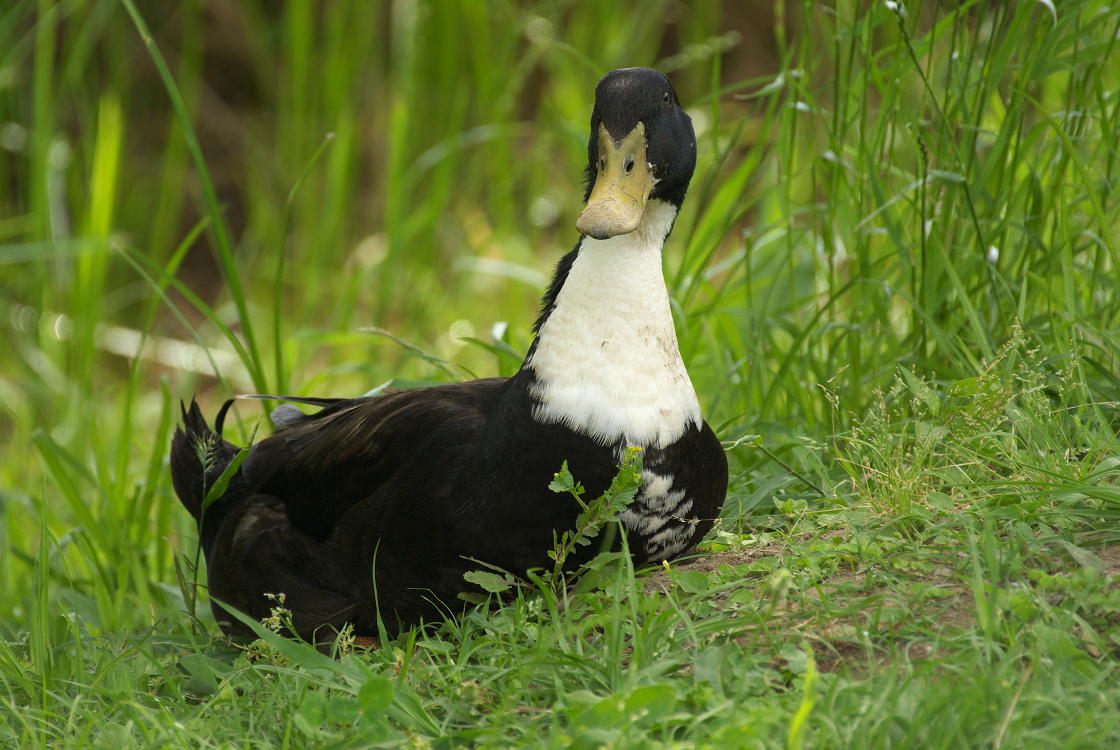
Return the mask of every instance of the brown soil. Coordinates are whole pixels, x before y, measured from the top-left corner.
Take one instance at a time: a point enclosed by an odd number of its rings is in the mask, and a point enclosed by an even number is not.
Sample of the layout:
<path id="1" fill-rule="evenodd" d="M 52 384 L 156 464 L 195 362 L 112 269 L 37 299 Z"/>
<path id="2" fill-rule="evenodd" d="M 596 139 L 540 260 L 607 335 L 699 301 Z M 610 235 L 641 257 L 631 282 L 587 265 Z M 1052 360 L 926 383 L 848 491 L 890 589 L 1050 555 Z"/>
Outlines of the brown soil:
<path id="1" fill-rule="evenodd" d="M 771 643 L 776 635 L 789 642 L 809 641 L 814 651 L 818 669 L 827 673 L 843 669 L 854 676 L 876 672 L 876 667 L 892 658 L 891 647 L 904 649 L 907 657 L 915 662 L 937 656 L 933 634 L 937 632 L 966 630 L 974 625 L 974 605 L 967 585 L 946 566 L 925 572 L 914 572 L 908 577 L 894 570 L 889 577 L 890 583 L 875 583 L 877 568 L 867 568 L 859 571 L 839 570 L 827 580 L 813 587 L 790 593 L 788 600 L 768 613 L 764 627 L 757 625 L 755 618 L 731 637 L 745 647 L 757 647 L 761 638 Z M 786 550 L 785 545 L 773 544 L 727 551 L 674 563 L 673 568 L 712 573 L 724 565 L 739 566 L 767 556 L 782 555 Z M 885 617 L 874 631 L 870 630 L 868 614 L 875 611 L 906 612 L 914 607 L 913 597 L 904 590 L 909 583 L 924 583 L 940 591 L 940 596 L 926 598 L 911 616 Z M 668 593 L 672 586 L 671 578 L 664 570 L 649 574 L 644 582 L 644 591 L 651 595 Z M 924 621 L 932 636 L 928 640 L 910 637 L 891 639 L 896 633 L 917 620 Z M 769 597 L 765 582 L 759 580 L 743 584 L 757 587 L 760 601 Z M 717 601 L 725 600 L 728 594 L 717 596 Z"/>
<path id="2" fill-rule="evenodd" d="M 674 569 L 684 568 L 705 573 L 713 573 L 723 565 L 744 565 L 763 557 L 780 554 L 783 548 L 776 544 L 767 544 L 754 547 L 729 550 L 708 555 L 700 554 L 696 556 L 675 561 L 670 565 Z M 664 570 L 659 570 L 646 576 L 643 589 L 646 594 L 667 593 L 671 590 L 672 584 L 670 577 Z"/>
<path id="3" fill-rule="evenodd" d="M 1120 587 L 1120 545 L 1115 545 L 1094 550 L 1100 557 L 1103 563 L 1102 572 L 1117 579 L 1114 584 Z"/>
<path id="4" fill-rule="evenodd" d="M 762 643 L 809 641 L 814 649 L 818 670 L 829 672 L 842 669 L 855 676 L 871 674 L 901 651 L 912 662 L 937 658 L 938 633 L 958 633 L 975 627 L 976 606 L 968 583 L 947 564 L 927 570 L 883 571 L 874 566 L 855 571 L 843 569 L 814 586 L 790 593 L 786 601 L 774 607 L 759 625 L 759 611 L 744 614 L 743 628 L 726 633 L 746 648 L 757 648 Z M 767 556 L 781 556 L 789 550 L 783 545 L 774 543 L 701 556 L 673 563 L 672 568 L 714 573 L 723 565 L 740 566 Z M 1091 548 L 1102 564 L 1102 572 L 1120 587 L 1120 545 Z M 673 585 L 670 575 L 661 569 L 646 576 L 643 587 L 647 595 L 667 594 Z M 759 606 L 771 595 L 763 579 L 742 582 L 758 590 Z M 917 600 L 908 589 L 916 583 L 932 587 L 932 594 Z M 727 600 L 729 593 L 715 596 L 716 603 Z"/>

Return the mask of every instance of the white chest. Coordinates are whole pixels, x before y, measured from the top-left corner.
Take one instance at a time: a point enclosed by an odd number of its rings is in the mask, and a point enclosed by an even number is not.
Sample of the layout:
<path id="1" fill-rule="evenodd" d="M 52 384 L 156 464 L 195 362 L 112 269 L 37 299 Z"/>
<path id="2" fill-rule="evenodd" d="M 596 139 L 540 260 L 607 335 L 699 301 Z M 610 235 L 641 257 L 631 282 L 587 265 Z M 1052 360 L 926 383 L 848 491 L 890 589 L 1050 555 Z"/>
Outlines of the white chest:
<path id="1" fill-rule="evenodd" d="M 540 331 L 535 352 L 527 364 L 535 373 L 537 382 L 532 395 L 538 400 L 533 416 L 541 422 L 559 422 L 606 445 L 622 441 L 632 445 L 661 447 L 673 443 L 690 426 L 701 422 L 700 410 L 695 392 L 681 360 L 661 264 L 661 247 L 676 215 L 673 206 L 650 203 L 638 231 L 601 241 L 585 238 L 551 312 Z"/>

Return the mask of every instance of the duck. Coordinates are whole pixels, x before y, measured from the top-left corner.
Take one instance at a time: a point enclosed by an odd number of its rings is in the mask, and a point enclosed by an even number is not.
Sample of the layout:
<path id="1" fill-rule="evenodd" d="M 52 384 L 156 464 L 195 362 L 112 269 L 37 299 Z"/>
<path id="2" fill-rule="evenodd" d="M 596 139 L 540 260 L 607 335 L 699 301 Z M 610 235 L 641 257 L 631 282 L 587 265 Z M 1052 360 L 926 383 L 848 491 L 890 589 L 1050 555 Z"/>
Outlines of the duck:
<path id="1" fill-rule="evenodd" d="M 652 68 L 623 68 L 606 73 L 596 84 L 588 142 L 584 205 L 577 219 L 578 242 L 557 264 L 533 329 L 534 337 L 519 370 L 512 376 L 397 390 L 356 398 L 274 398 L 314 405 L 318 412 L 276 411 L 276 432 L 243 450 L 221 436 L 228 401 L 210 427 L 196 401 L 184 408 L 169 451 L 174 492 L 198 525 L 213 613 L 228 635 L 250 635 L 233 608 L 256 620 L 270 616 L 280 594 L 294 634 L 313 640 L 349 627 L 356 636 L 392 635 L 408 627 L 438 622 L 466 605 L 460 594 L 480 591 L 463 576 L 483 564 L 519 575 L 553 565 L 548 555 L 557 537 L 574 526 L 581 509 L 572 497 L 548 488 L 564 461 L 591 499 L 608 489 L 627 450 L 641 449 L 641 483 L 634 500 L 616 517 L 636 565 L 656 565 L 687 554 L 709 532 L 725 501 L 728 471 L 722 444 L 706 421 L 680 353 L 662 266 L 662 251 L 686 195 L 696 162 L 695 131 L 668 78 Z M 225 471 L 225 492 L 203 512 L 203 499 Z M 582 551 L 567 562 L 574 569 L 594 553 Z"/>

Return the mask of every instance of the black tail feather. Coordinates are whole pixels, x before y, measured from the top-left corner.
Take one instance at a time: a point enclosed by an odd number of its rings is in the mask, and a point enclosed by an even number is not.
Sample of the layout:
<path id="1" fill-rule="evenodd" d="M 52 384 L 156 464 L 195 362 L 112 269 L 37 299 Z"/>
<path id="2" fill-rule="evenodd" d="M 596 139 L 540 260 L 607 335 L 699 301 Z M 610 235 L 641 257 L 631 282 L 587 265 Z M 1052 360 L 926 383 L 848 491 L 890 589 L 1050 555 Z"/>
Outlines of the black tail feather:
<path id="1" fill-rule="evenodd" d="M 250 630 L 226 610 L 237 609 L 256 621 L 268 616 L 276 604 L 268 594 L 283 593 L 286 598 L 284 606 L 292 615 L 292 630 L 308 640 L 320 641 L 329 637 L 328 632 L 350 623 L 370 633 L 372 625 L 362 625 L 361 602 L 367 597 L 359 579 L 356 583 L 336 551 L 291 526 L 283 500 L 254 489 L 240 472 L 235 473 L 224 495 L 202 512 L 202 504 L 208 490 L 235 458 L 239 449 L 221 437 L 224 420 L 233 401 L 227 401 L 218 413 L 212 430 L 194 399 L 188 407 L 181 404 L 182 422 L 172 438 L 170 465 L 175 492 L 199 525 L 199 540 L 206 559 L 208 587 L 214 615 L 224 631 L 232 635 L 250 635 Z"/>
<path id="2" fill-rule="evenodd" d="M 215 420 L 215 431 L 218 437 L 221 438 L 223 434 L 224 422 L 227 414 L 230 408 L 234 403 L 236 399 L 227 399 L 219 410 Z"/>
<path id="3" fill-rule="evenodd" d="M 176 428 L 171 447 L 170 464 L 174 488 L 181 502 L 196 520 L 200 520 L 202 503 L 208 490 L 237 454 L 238 448 L 221 437 L 221 430 L 224 419 L 232 400 L 225 403 L 219 412 L 216 425 L 217 431 L 211 430 L 196 401 L 192 399 L 189 409 L 181 403 L 182 426 Z"/>

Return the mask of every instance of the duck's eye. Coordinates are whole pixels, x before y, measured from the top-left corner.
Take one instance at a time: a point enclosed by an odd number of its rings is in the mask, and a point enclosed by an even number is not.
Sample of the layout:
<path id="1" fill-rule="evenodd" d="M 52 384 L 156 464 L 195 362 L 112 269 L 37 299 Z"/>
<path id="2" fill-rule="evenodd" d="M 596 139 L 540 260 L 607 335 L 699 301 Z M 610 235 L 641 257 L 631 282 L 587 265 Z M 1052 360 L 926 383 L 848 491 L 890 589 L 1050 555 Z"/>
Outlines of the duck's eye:
<path id="1" fill-rule="evenodd" d="M 663 104 L 668 105 L 670 102 L 671 98 L 670 94 L 667 90 L 663 95 Z"/>
<path id="2" fill-rule="evenodd" d="M 626 174 L 632 173 L 635 163 L 632 157 L 628 157 L 624 164 L 624 170 Z"/>

